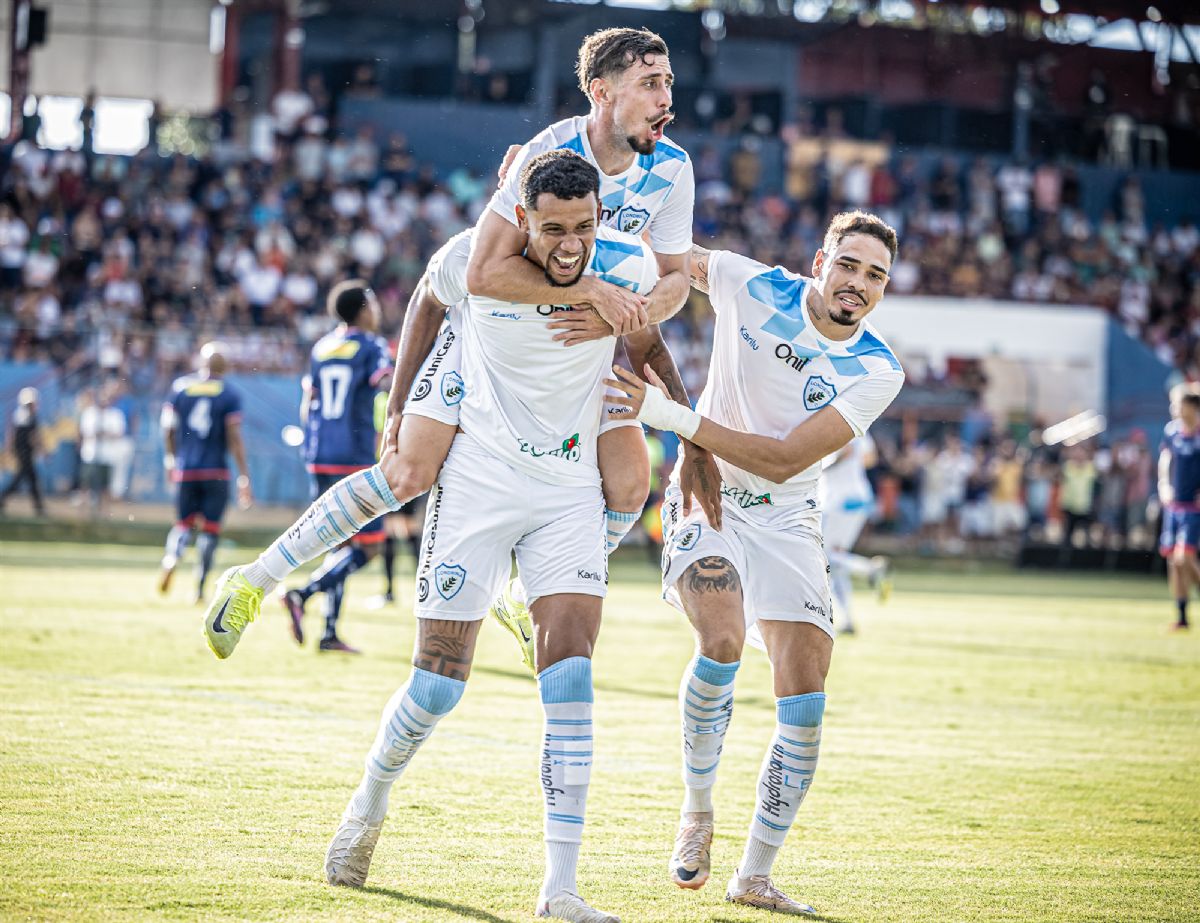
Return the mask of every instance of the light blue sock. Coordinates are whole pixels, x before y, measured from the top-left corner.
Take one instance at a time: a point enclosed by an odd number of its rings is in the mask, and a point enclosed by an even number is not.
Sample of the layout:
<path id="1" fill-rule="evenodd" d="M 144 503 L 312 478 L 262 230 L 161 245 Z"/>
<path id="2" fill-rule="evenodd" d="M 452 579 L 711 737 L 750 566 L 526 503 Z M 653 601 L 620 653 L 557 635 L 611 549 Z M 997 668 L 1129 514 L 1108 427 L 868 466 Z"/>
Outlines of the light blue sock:
<path id="1" fill-rule="evenodd" d="M 417 750 L 432 733 L 438 721 L 458 703 L 465 688 L 465 682 L 414 667 L 408 682 L 394 693 L 384 710 L 377 735 L 366 761 L 364 776 L 350 804 L 349 813 L 372 822 L 381 821 L 386 814 L 388 795 L 391 786 L 402 773 Z"/>
<path id="2" fill-rule="evenodd" d="M 784 697 L 777 700 L 777 727 L 760 771 L 757 801 L 746 848 L 737 873 L 743 878 L 759 875 L 768 875 L 814 776 L 818 758 L 823 715 L 826 697 L 823 692 Z"/>
<path id="3" fill-rule="evenodd" d="M 712 791 L 725 735 L 732 717 L 734 681 L 740 662 L 720 663 L 697 653 L 683 677 L 679 695 L 683 736 L 683 777 L 685 788 L 684 812 L 712 812 Z"/>
<path id="4" fill-rule="evenodd" d="M 607 554 L 612 554 L 640 517 L 640 512 L 621 512 L 606 508 L 607 527 L 606 534 L 606 542 Z"/>
<path id="5" fill-rule="evenodd" d="M 549 666 L 538 675 L 538 687 L 545 714 L 544 739 L 540 769 L 545 807 L 546 870 L 540 897 L 547 899 L 562 891 L 577 891 L 576 872 L 586 812 L 586 801 L 593 755 L 592 712 L 593 692 L 591 659 L 584 657 L 572 657 Z"/>
<path id="6" fill-rule="evenodd" d="M 250 565 L 242 569 L 243 576 L 253 585 L 269 590 L 299 566 L 347 541 L 368 523 L 387 512 L 398 510 L 403 502 L 395 498 L 380 467 L 376 465 L 345 477 L 318 498 L 298 520 Z"/>

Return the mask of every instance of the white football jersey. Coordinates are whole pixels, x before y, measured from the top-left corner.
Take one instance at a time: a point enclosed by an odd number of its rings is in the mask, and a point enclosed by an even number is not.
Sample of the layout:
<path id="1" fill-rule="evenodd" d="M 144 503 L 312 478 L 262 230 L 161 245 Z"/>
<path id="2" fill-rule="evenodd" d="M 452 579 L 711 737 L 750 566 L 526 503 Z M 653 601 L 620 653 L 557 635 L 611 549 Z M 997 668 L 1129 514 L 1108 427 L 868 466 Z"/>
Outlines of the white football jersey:
<path id="1" fill-rule="evenodd" d="M 651 248 L 657 253 L 678 254 L 690 251 L 692 243 L 692 225 L 695 191 L 693 167 L 687 152 L 664 136 L 657 144 L 653 155 L 636 155 L 632 165 L 621 174 L 610 176 L 600 171 L 601 223 L 621 231 L 639 235 L 649 228 Z M 578 116 L 552 124 L 523 146 L 490 202 L 489 208 L 516 225 L 515 207 L 519 202 L 520 172 L 531 157 L 544 151 L 562 148 L 573 150 L 599 169 L 587 137 L 587 116 Z"/>
<path id="2" fill-rule="evenodd" d="M 825 513 L 862 509 L 870 506 L 874 500 L 874 494 L 866 472 L 866 458 L 875 451 L 873 441 L 869 433 L 854 439 L 839 453 L 829 456 L 824 460 L 819 485 L 820 504 Z"/>
<path id="3" fill-rule="evenodd" d="M 518 305 L 471 295 L 463 312 L 463 375 L 468 387 L 461 405 L 460 428 L 513 467 L 548 483 L 570 485 L 598 485 L 600 481 L 596 452 L 604 391 L 603 379 L 610 376 L 615 341 L 609 337 L 569 347 L 551 339 L 555 333 L 545 325 L 570 307 L 555 305 Z M 601 225 L 585 272 L 646 296 L 657 283 L 657 264 L 653 253 L 642 239 Z"/>
<path id="4" fill-rule="evenodd" d="M 708 282 L 716 320 L 709 378 L 695 408 L 703 415 L 730 429 L 781 438 L 828 404 L 846 419 L 855 435 L 861 437 L 898 394 L 905 376 L 891 349 L 865 320 L 850 339 L 836 342 L 821 335 L 812 324 L 805 301 L 811 279 L 726 251 L 713 251 L 709 259 Z M 779 485 L 717 459 L 723 482 L 722 493 L 749 518 L 772 524 L 813 523 L 820 509 L 817 490 L 821 461 Z"/>
<path id="5" fill-rule="evenodd" d="M 472 237 L 472 229 L 467 229 L 451 237 L 431 258 L 426 270 L 434 296 L 444 305 L 452 309 L 468 298 L 466 283 L 467 267 Z"/>

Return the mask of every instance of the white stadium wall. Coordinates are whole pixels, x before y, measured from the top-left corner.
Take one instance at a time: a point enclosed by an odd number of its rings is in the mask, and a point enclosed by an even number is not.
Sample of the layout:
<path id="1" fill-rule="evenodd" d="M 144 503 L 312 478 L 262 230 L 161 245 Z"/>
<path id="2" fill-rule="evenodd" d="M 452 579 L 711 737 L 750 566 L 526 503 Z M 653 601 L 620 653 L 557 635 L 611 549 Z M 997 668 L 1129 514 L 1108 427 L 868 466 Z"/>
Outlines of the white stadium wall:
<path id="1" fill-rule="evenodd" d="M 40 97 L 44 95 L 83 98 L 91 87 L 102 97 L 158 100 L 166 110 L 212 111 L 216 104 L 219 58 L 209 51 L 209 26 L 213 0 L 36 0 L 36 5 L 49 10 L 49 34 L 47 43 L 33 51 L 31 92 Z M 9 64 L 7 40 L 0 42 L 0 62 L 6 87 Z M 12 3 L 0 4 L 0 27 L 7 36 Z"/>
<path id="2" fill-rule="evenodd" d="M 980 359 L 990 382 L 984 402 L 995 417 L 1002 418 L 1011 412 L 1026 412 L 1052 422 L 1086 410 L 1106 414 L 1108 315 L 1100 309 L 1080 306 L 1054 306 L 942 297 L 889 296 L 870 318 L 905 362 L 920 379 L 919 367 L 943 368 L 948 359 Z"/>

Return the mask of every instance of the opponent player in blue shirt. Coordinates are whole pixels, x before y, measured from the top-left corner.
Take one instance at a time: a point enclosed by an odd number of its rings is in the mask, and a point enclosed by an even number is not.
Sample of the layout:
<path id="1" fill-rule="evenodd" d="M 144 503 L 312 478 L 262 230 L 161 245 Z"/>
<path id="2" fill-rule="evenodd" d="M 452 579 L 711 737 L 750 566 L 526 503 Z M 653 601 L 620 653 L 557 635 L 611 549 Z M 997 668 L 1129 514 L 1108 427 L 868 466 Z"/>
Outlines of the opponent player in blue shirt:
<path id="1" fill-rule="evenodd" d="M 305 456 L 315 499 L 346 476 L 374 466 L 378 440 L 375 422 L 375 398 L 379 388 L 390 381 L 392 366 L 386 342 L 375 334 L 381 317 L 377 296 L 359 279 L 336 285 L 327 299 L 330 312 L 342 322 L 313 346 L 308 381 L 301 410 L 307 429 Z M 338 638 L 336 628 L 346 579 L 375 556 L 386 537 L 383 517 L 375 518 L 354 536 L 341 530 L 332 516 L 316 526 L 342 541 L 306 586 L 286 592 L 282 598 L 290 617 L 296 643 L 303 643 L 304 603 L 317 592 L 326 592 L 326 625 L 319 651 L 358 652 Z"/>
<path id="2" fill-rule="evenodd" d="M 164 464 L 168 478 L 178 486 L 176 523 L 168 535 L 159 583 L 160 593 L 167 593 L 174 571 L 201 519 L 196 602 L 203 600 L 205 583 L 213 561 L 228 497 L 229 470 L 227 456 L 231 451 L 239 470 L 237 481 L 239 505 L 247 509 L 252 503 L 251 485 L 241 433 L 241 399 L 236 390 L 222 380 L 228 364 L 217 343 L 207 343 L 201 350 L 198 374 L 179 378 L 162 410 L 161 423 L 165 444 Z"/>
<path id="3" fill-rule="evenodd" d="M 1200 584 L 1200 566 L 1197 561 L 1197 547 L 1200 543 L 1200 394 L 1188 392 L 1172 405 L 1174 419 L 1165 427 L 1160 453 L 1158 494 L 1163 505 L 1163 524 L 1159 549 L 1168 562 L 1169 578 L 1178 609 L 1177 630 L 1186 630 L 1189 626 L 1187 611 L 1190 586 L 1194 583 Z"/>

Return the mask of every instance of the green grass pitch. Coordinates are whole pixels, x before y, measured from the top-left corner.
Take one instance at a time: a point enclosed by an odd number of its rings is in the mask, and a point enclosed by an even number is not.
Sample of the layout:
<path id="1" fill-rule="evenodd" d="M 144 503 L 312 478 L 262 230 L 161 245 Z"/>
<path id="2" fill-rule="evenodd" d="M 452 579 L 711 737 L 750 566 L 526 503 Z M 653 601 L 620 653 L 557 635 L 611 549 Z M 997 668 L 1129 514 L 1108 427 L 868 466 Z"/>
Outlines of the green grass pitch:
<path id="1" fill-rule="evenodd" d="M 487 624 L 468 691 L 397 784 L 366 890 L 331 889 L 322 879 L 323 852 L 357 779 L 383 703 L 407 675 L 413 630 L 410 578 L 397 607 L 366 613 L 360 603 L 382 583 L 376 566 L 353 580 L 344 634 L 367 653 L 354 659 L 296 649 L 272 600 L 230 661 L 217 662 L 202 643 L 200 611 L 189 605 L 191 574 L 182 570 L 169 600 L 154 595 L 155 552 L 109 546 L 0 544 L 0 819 L 0 920 L 255 920 L 522 921 L 530 918 L 542 871 L 537 763 L 541 718 L 534 682 L 521 668 L 508 635 Z M 1162 581 L 985 573 L 902 575 L 887 607 L 860 595 L 861 634 L 836 646 L 819 770 L 775 871 L 776 882 L 833 921 L 1084 921 L 1200 920 L 1200 638 L 1167 633 L 1172 610 Z M 747 651 L 717 787 L 713 879 L 698 893 L 677 891 L 665 872 L 680 798 L 676 689 L 692 643 L 683 619 L 659 600 L 650 567 L 617 567 L 596 657 L 596 755 L 579 885 L 586 898 L 628 921 L 756 921 L 770 916 L 723 903 L 724 883 L 740 855 L 753 799 L 755 775 L 773 724 L 773 700 L 764 656 Z"/>

